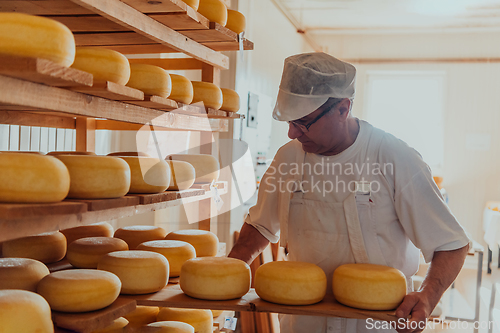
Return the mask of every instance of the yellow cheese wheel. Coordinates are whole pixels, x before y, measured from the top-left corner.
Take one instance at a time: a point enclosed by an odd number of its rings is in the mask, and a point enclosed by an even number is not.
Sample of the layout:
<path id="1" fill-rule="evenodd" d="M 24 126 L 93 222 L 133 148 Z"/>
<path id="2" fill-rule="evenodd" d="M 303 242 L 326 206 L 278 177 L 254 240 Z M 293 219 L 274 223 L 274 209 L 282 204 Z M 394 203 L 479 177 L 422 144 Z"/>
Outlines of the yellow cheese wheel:
<path id="1" fill-rule="evenodd" d="M 77 47 L 74 62 L 71 67 L 77 69 L 93 74 L 94 81 L 108 81 L 123 85 L 127 83 L 130 77 L 130 65 L 127 58 L 122 54 L 116 51 L 102 48 L 92 47 Z"/>
<path id="2" fill-rule="evenodd" d="M 70 174 L 70 188 L 68 198 L 85 199 L 96 199 L 115 198 L 124 196 L 129 191 L 131 178 L 129 165 L 123 160 L 115 157 L 98 156 L 57 155 L 56 157 L 62 161 L 68 169 Z"/>
<path id="3" fill-rule="evenodd" d="M 2 253 L 4 257 L 28 258 L 38 260 L 46 264 L 56 262 L 64 258 L 67 248 L 65 235 L 57 231 L 53 232 L 43 233 L 38 235 L 25 237 L 6 241 L 2 243 Z"/>
<path id="4" fill-rule="evenodd" d="M 277 261 L 264 264 L 257 269 L 255 275 L 255 290 L 259 297 L 267 301 L 279 304 L 290 305 L 307 305 L 316 303 L 322 300 L 326 294 L 327 282 L 326 276 L 323 270 L 319 267 L 311 263 L 282 261 Z"/>
<path id="5" fill-rule="evenodd" d="M 190 163 L 194 167 L 196 175 L 195 183 L 210 183 L 218 180 L 220 173 L 220 166 L 219 162 L 215 157 L 211 155 L 201 154 L 174 154 L 166 157 L 166 160 L 183 161 Z"/>
<path id="6" fill-rule="evenodd" d="M 120 279 L 122 283 L 121 294 L 141 294 L 152 293 L 160 290 L 165 287 L 168 282 L 169 274 L 169 264 L 166 258 L 160 254 L 154 252 L 134 250 L 132 251 L 121 251 L 108 253 L 101 258 L 98 264 L 98 269 L 108 271 L 117 275 Z"/>
<path id="7" fill-rule="evenodd" d="M 70 264 L 78 268 L 97 268 L 98 260 L 105 254 L 116 251 L 125 251 L 129 249 L 127 243 L 119 238 L 105 237 L 89 237 L 87 238 L 83 238 L 76 240 L 69 245 L 67 252 L 66 257 Z"/>
<path id="8" fill-rule="evenodd" d="M 227 12 L 227 19 L 226 28 L 227 28 L 239 34 L 245 31 L 246 25 L 246 21 L 245 16 L 241 13 L 235 10 L 232 10 L 228 9 Z"/>
<path id="9" fill-rule="evenodd" d="M 225 111 L 236 112 L 240 109 L 240 101 L 239 96 L 237 92 L 231 89 L 221 88 L 221 89 L 223 96 L 223 103 L 220 109 Z"/>
<path id="10" fill-rule="evenodd" d="M 180 278 L 180 286 L 184 293 L 192 297 L 209 300 L 225 300 L 239 298 L 246 294 L 250 290 L 251 274 L 250 268 L 246 263 L 239 259 L 223 257 L 204 257 L 200 258 L 196 258 L 186 261 L 182 267 Z"/>
<path id="11" fill-rule="evenodd" d="M 41 203 L 58 202 L 62 200 L 67 196 L 70 186 L 70 178 L 68 170 L 63 163 L 53 157 L 35 154 L 3 153 L 0 156 L 0 202 L 21 203 Z"/>
<path id="12" fill-rule="evenodd" d="M 121 158 L 129 165 L 131 172 L 131 183 L 129 193 L 160 193 L 165 191 L 169 187 L 171 180 L 171 168 L 165 161 L 154 158 L 131 156 L 122 156 Z"/>
<path id="13" fill-rule="evenodd" d="M 187 242 L 191 244 L 195 248 L 197 257 L 201 257 L 216 256 L 218 252 L 218 246 L 219 242 L 217 236 L 213 233 L 208 231 L 195 229 L 189 229 L 185 230 L 181 230 L 170 232 L 164 239 L 171 240 L 177 240 Z"/>
<path id="14" fill-rule="evenodd" d="M 198 10 L 199 4 L 199 0 L 183 0 L 183 2 L 184 2 L 196 11 Z"/>
<path id="15" fill-rule="evenodd" d="M 175 191 L 189 189 L 194 183 L 196 179 L 196 175 L 195 168 L 190 163 L 183 161 L 176 161 L 168 160 L 167 163 L 169 163 L 171 170 L 171 180 L 169 185 L 168 190 L 177 190 Z"/>
<path id="16" fill-rule="evenodd" d="M 170 271 L 170 277 L 175 277 L 180 275 L 182 265 L 188 260 L 196 257 L 196 252 L 194 247 L 190 244 L 186 242 L 181 241 L 169 240 L 159 240 L 155 241 L 149 241 L 141 244 L 136 248 L 139 250 L 151 251 L 159 253 L 165 256 L 169 263 Z"/>
<path id="17" fill-rule="evenodd" d="M 59 271 L 49 274 L 40 281 L 37 287 L 37 293 L 44 297 L 48 302 L 52 310 L 64 312 L 84 312 L 97 310 L 108 306 L 114 302 L 118 296 L 120 291 L 121 285 L 120 279 L 115 275 L 104 271 L 85 269 L 76 269 Z"/>
<path id="18" fill-rule="evenodd" d="M 185 77 L 181 75 L 173 74 L 169 74 L 172 82 L 172 89 L 170 94 L 169 99 L 186 104 L 191 104 L 193 97 L 194 92 L 193 90 L 193 86 L 190 80 Z"/>
<path id="19" fill-rule="evenodd" d="M 119 238 L 125 241 L 128 245 L 130 250 L 136 249 L 138 245 L 144 242 L 156 240 L 161 240 L 165 238 L 166 232 L 163 228 L 154 226 L 142 225 L 137 225 L 135 226 L 128 226 L 120 228 L 115 231 L 114 237 Z"/>
<path id="20" fill-rule="evenodd" d="M 157 329 L 153 331 L 155 332 L 160 333 L 195 333 L 194 328 L 193 326 L 183 322 L 177 321 L 158 321 L 160 322 L 155 322 L 147 325 L 145 326 L 155 328 Z"/>
<path id="21" fill-rule="evenodd" d="M 204 16 L 212 22 L 215 22 L 223 26 L 225 26 L 227 22 L 227 7 L 222 1 L 218 0 L 200 0 L 199 2 L 198 12 Z"/>
<path id="22" fill-rule="evenodd" d="M 212 83 L 196 81 L 192 81 L 193 91 L 193 98 L 192 103 L 203 102 L 204 107 L 212 108 L 217 110 L 221 107 L 223 102 L 223 98 L 221 90 L 218 86 Z"/>
<path id="23" fill-rule="evenodd" d="M 157 95 L 165 98 L 169 97 L 172 88 L 172 84 L 170 76 L 165 70 L 157 66 L 146 64 L 139 64 L 133 63 L 130 64 L 131 72 L 130 78 L 127 84 L 127 86 L 140 90 L 149 95 Z"/>
<path id="24" fill-rule="evenodd" d="M 159 311 L 159 307 L 151 306 L 142 306 L 138 305 L 134 311 L 128 313 L 124 316 L 129 322 L 129 326 L 132 328 L 137 328 L 148 324 L 156 321 L 157 316 Z"/>
<path id="25" fill-rule="evenodd" d="M 121 317 L 114 320 L 113 323 L 106 327 L 105 328 L 94 331 L 91 333 L 120 333 L 125 332 L 124 328 L 129 324 L 128 320 L 123 317 Z"/>
<path id="26" fill-rule="evenodd" d="M 0 53 L 14 55 L 32 57 L 36 57 L 50 60 L 63 66 L 68 67 L 73 63 L 75 55 L 75 41 L 72 32 L 64 25 L 59 22 L 48 18 L 18 13 L 5 13 L 0 13 Z"/>
<path id="27" fill-rule="evenodd" d="M 81 151 L 51 151 L 53 152 L 49 152 L 46 154 L 52 156 L 61 155 L 89 155 L 94 156 L 96 155 L 95 152 Z"/>
<path id="28" fill-rule="evenodd" d="M 54 333 L 54 327 L 51 316 L 51 310 L 46 300 L 38 294 L 29 291 L 21 290 L 0 290 L 0 313 L 1 333 Z"/>
<path id="29" fill-rule="evenodd" d="M 130 151 L 126 152 L 115 152 L 107 154 L 107 156 L 138 156 L 147 157 L 151 157 L 150 155 L 144 152 L 137 152 Z"/>
<path id="30" fill-rule="evenodd" d="M 73 241 L 79 239 L 89 237 L 112 237 L 114 230 L 110 223 L 105 222 L 98 223 L 87 225 L 70 228 L 60 230 L 60 232 L 64 234 L 66 238 L 68 247 Z"/>
<path id="31" fill-rule="evenodd" d="M 31 291 L 36 291 L 36 286 L 42 278 L 49 274 L 48 268 L 41 262 L 36 260 L 25 258 L 0 258 L 0 289 L 19 289 Z"/>
<path id="32" fill-rule="evenodd" d="M 195 333 L 212 333 L 213 329 L 213 319 L 212 314 L 210 310 L 193 309 L 171 308 L 160 308 L 160 310 L 157 319 L 159 321 L 178 321 L 186 323 L 194 327 Z"/>
<path id="33" fill-rule="evenodd" d="M 395 309 L 402 301 L 406 294 L 406 279 L 403 273 L 395 268 L 380 265 L 368 264 L 347 264 L 338 267 L 334 272 L 333 277 L 333 292 L 337 301 L 345 305 L 361 309 L 376 310 L 388 310 Z"/>

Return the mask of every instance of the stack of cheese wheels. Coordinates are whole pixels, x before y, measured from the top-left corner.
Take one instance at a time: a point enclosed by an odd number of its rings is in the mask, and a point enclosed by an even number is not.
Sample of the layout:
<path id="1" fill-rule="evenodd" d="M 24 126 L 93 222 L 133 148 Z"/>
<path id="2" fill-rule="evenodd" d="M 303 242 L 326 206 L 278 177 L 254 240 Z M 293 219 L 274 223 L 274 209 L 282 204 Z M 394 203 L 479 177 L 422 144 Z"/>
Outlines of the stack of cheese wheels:
<path id="1" fill-rule="evenodd" d="M 84 269 L 76 270 L 65 270 L 52 273 L 43 278 L 39 283 L 37 287 L 37 293 L 44 297 L 48 302 L 52 310 L 66 312 L 84 312 L 98 310 L 110 305 L 115 301 L 119 294 L 121 286 L 120 279 L 114 274 L 104 271 Z"/>
<path id="2" fill-rule="evenodd" d="M 93 333 L 122 333 L 124 332 L 124 328 L 129 324 L 128 320 L 123 317 L 122 317 L 115 319 L 112 324 L 102 329 L 97 330 L 92 332 Z"/>
<path id="3" fill-rule="evenodd" d="M 63 163 L 53 157 L 36 154 L 0 153 L 0 202 L 21 203 L 43 203 L 58 202 L 64 199 L 68 194 L 70 187 L 70 176 L 68 170 Z"/>
<path id="4" fill-rule="evenodd" d="M 178 321 L 186 323 L 194 327 L 195 333 L 212 333 L 213 329 L 213 319 L 212 314 L 210 310 L 191 309 L 171 308 L 161 308 L 158 315 L 157 320 L 160 321 Z"/>
<path id="5" fill-rule="evenodd" d="M 138 305 L 134 311 L 128 313 L 124 316 L 129 322 L 129 326 L 132 328 L 138 328 L 148 324 L 156 321 L 157 316 L 159 312 L 159 307 L 151 306 L 142 306 Z"/>
<path id="6" fill-rule="evenodd" d="M 55 232 L 51 232 L 5 241 L 2 245 L 2 253 L 4 257 L 28 258 L 38 260 L 46 264 L 56 262 L 64 258 L 67 248 L 65 235 L 57 231 Z"/>
<path id="7" fill-rule="evenodd" d="M 5 13 L 0 13 L 0 53 L 20 56 L 35 57 L 50 60 L 62 66 L 68 67 L 73 63 L 75 55 L 75 41 L 72 32 L 64 25 L 59 22 L 48 18 L 18 13 Z"/>
<path id="8" fill-rule="evenodd" d="M 181 241 L 169 240 L 159 240 L 157 241 L 151 241 L 145 242 L 141 244 L 137 247 L 138 250 L 153 251 L 162 254 L 168 260 L 170 269 L 170 277 L 175 277 L 181 275 L 181 268 L 184 263 L 188 260 L 196 257 L 196 251 L 194 247 L 190 244 L 186 242 Z"/>
<path id="9" fill-rule="evenodd" d="M 54 333 L 54 327 L 51 316 L 51 310 L 49 305 L 43 297 L 33 292 L 22 290 L 0 290 L 0 320 L 2 333 Z"/>
<path id="10" fill-rule="evenodd" d="M 63 162 L 69 170 L 70 178 L 70 189 L 67 197 L 79 199 L 96 199 L 115 198 L 124 196 L 129 191 L 131 178 L 129 165 L 123 160 L 115 157 L 98 156 L 57 155 L 57 158 Z"/>
<path id="11" fill-rule="evenodd" d="M 188 162 L 194 167 L 196 176 L 195 183 L 210 183 L 214 181 L 218 180 L 220 172 L 220 166 L 219 162 L 215 157 L 211 155 L 201 154 L 173 154 L 166 157 L 166 160 L 181 161 Z"/>
<path id="12" fill-rule="evenodd" d="M 191 104 L 193 97 L 194 92 L 193 90 L 193 86 L 190 80 L 185 77 L 181 75 L 173 74 L 169 74 L 172 82 L 172 89 L 169 98 L 175 101 L 186 104 Z"/>
<path id="13" fill-rule="evenodd" d="M 237 92 L 231 89 L 221 88 L 221 89 L 223 96 L 223 103 L 220 109 L 224 111 L 234 112 L 238 112 L 240 107 L 240 101 L 239 96 Z"/>
<path id="14" fill-rule="evenodd" d="M 127 83 L 131 75 L 130 65 L 127 58 L 122 54 L 116 51 L 107 49 L 92 47 L 77 47 L 76 50 L 75 60 L 71 67 L 93 74 L 94 82 L 99 81 L 108 81 L 123 85 Z"/>
<path id="15" fill-rule="evenodd" d="M 267 301 L 279 304 L 288 305 L 308 305 L 316 303 L 322 300 L 326 294 L 327 282 L 326 276 L 323 270 L 319 267 L 311 263 L 282 261 L 277 261 L 264 264 L 257 269 L 255 275 L 255 291 L 261 298 Z"/>
<path id="16" fill-rule="evenodd" d="M 107 154 L 107 156 L 119 156 L 117 157 L 126 156 L 134 156 L 147 157 L 151 157 L 150 155 L 144 152 L 124 151 L 126 152 L 115 152 Z"/>
<path id="17" fill-rule="evenodd" d="M 222 106 L 223 100 L 222 92 L 220 88 L 216 85 L 208 82 L 192 81 L 193 91 L 193 98 L 192 103 L 203 102 L 204 107 L 218 110 Z"/>
<path id="18" fill-rule="evenodd" d="M 138 245 L 144 242 L 156 240 L 161 240 L 165 238 L 166 232 L 163 228 L 154 226 L 138 225 L 134 226 L 129 226 L 120 228 L 115 231 L 114 237 L 119 238 L 125 241 L 128 245 L 131 250 L 136 249 Z"/>
<path id="19" fill-rule="evenodd" d="M 218 252 L 218 246 L 219 242 L 217 236 L 213 233 L 208 231 L 195 229 L 189 229 L 185 230 L 180 230 L 171 232 L 164 238 L 170 240 L 177 240 L 186 242 L 190 244 L 195 248 L 197 257 L 201 257 L 216 256 Z"/>
<path id="20" fill-rule="evenodd" d="M 36 287 L 42 278 L 49 274 L 48 268 L 41 262 L 36 260 L 25 258 L 0 258 L 0 289 L 19 289 L 31 291 L 36 291 Z"/>
<path id="21" fill-rule="evenodd" d="M 172 85 L 171 78 L 165 70 L 157 66 L 146 64 L 139 64 L 134 63 L 130 64 L 131 72 L 130 78 L 127 84 L 127 86 L 140 90 L 149 95 L 155 95 L 166 98 L 170 96 Z"/>
<path id="22" fill-rule="evenodd" d="M 183 2 L 184 2 L 196 11 L 198 10 L 199 4 L 199 0 L 183 0 Z"/>
<path id="23" fill-rule="evenodd" d="M 169 185 L 168 190 L 182 190 L 189 189 L 194 183 L 196 179 L 196 172 L 194 167 L 190 163 L 183 161 L 167 160 L 167 162 L 170 166 L 171 170 L 171 180 Z"/>
<path id="24" fill-rule="evenodd" d="M 246 24 L 246 20 L 244 15 L 236 10 L 232 10 L 228 9 L 227 12 L 227 19 L 226 28 L 227 28 L 239 34 L 245 31 Z"/>
<path id="25" fill-rule="evenodd" d="M 152 293 L 161 290 L 168 283 L 169 273 L 169 264 L 166 258 L 162 255 L 154 252 L 133 250 L 134 251 L 124 251 L 112 252 L 105 255 L 99 260 L 97 269 L 108 271 L 117 275 L 122 283 L 121 294 L 141 294 Z"/>
<path id="26" fill-rule="evenodd" d="M 244 262 L 238 259 L 223 257 L 204 257 L 200 258 L 196 258 L 186 261 L 182 267 L 180 278 L 180 286 L 184 293 L 195 298 L 210 300 L 225 300 L 239 298 L 246 294 L 250 290 L 251 274 L 250 267 Z"/>
<path id="27" fill-rule="evenodd" d="M 220 0 L 199 0 L 198 12 L 204 16 L 212 22 L 216 22 L 222 26 L 225 26 L 227 22 L 227 8 L 225 4 Z"/>
<path id="28" fill-rule="evenodd" d="M 49 152 L 46 154 L 52 156 L 61 155 L 89 155 L 93 156 L 97 155 L 93 152 L 81 151 L 51 151 L 53 152 Z"/>
<path id="29" fill-rule="evenodd" d="M 193 326 L 183 322 L 177 321 L 158 321 L 160 322 L 155 322 L 147 325 L 145 326 L 155 328 L 154 332 L 161 333 L 195 333 L 194 327 Z"/>
<path id="30" fill-rule="evenodd" d="M 395 268 L 380 265 L 368 264 L 347 264 L 338 267 L 334 272 L 333 277 L 333 293 L 337 301 L 345 305 L 361 309 L 376 310 L 390 310 L 396 308 L 402 301 L 406 294 L 406 279 L 403 273 Z"/>
<path id="31" fill-rule="evenodd" d="M 64 234 L 66 238 L 68 246 L 74 241 L 78 239 L 90 237 L 112 237 L 114 230 L 110 224 L 106 222 L 102 222 L 93 224 L 81 226 L 65 229 L 59 231 Z"/>
<path id="32" fill-rule="evenodd" d="M 71 243 L 68 248 L 66 256 L 67 259 L 72 266 L 79 268 L 97 268 L 98 262 L 102 256 L 108 253 L 116 251 L 125 251 L 129 249 L 127 243 L 119 238 L 105 237 L 89 237 L 79 239 Z"/>
<path id="33" fill-rule="evenodd" d="M 160 193 L 165 191 L 169 187 L 171 180 L 171 170 L 169 165 L 165 161 L 154 158 L 131 156 L 122 156 L 121 158 L 129 165 L 131 172 L 131 183 L 129 193 Z"/>

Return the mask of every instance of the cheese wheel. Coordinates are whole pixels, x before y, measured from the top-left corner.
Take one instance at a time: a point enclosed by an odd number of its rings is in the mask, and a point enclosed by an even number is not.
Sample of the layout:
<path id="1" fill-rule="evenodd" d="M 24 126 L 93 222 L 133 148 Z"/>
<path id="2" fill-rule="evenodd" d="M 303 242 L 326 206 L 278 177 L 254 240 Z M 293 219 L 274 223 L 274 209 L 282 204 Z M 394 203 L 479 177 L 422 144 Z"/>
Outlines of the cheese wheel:
<path id="1" fill-rule="evenodd" d="M 73 241 L 79 239 L 89 237 L 112 237 L 114 230 L 110 223 L 105 222 L 98 223 L 87 225 L 70 228 L 60 230 L 60 232 L 64 234 L 66 238 L 68 247 Z"/>
<path id="2" fill-rule="evenodd" d="M 46 154 L 52 156 L 61 155 L 89 155 L 94 156 L 96 155 L 95 152 L 83 151 L 51 151 L 53 152 L 49 152 Z"/>
<path id="3" fill-rule="evenodd" d="M 160 290 L 165 287 L 168 282 L 169 272 L 169 264 L 166 258 L 160 254 L 148 251 L 136 251 L 121 251 L 108 253 L 101 258 L 98 264 L 98 269 L 108 271 L 117 275 L 120 279 L 122 283 L 121 294 L 141 294 L 152 293 Z"/>
<path id="4" fill-rule="evenodd" d="M 194 328 L 193 326 L 183 322 L 177 321 L 158 321 L 160 322 L 156 322 L 146 325 L 148 327 L 158 328 L 153 332 L 162 333 L 195 333 Z"/>
<path id="5" fill-rule="evenodd" d="M 319 267 L 311 263 L 282 261 L 277 261 L 264 264 L 257 269 L 255 275 L 255 290 L 259 297 L 267 301 L 279 304 L 288 305 L 307 305 L 316 303 L 322 300 L 326 294 L 327 282 L 326 276 L 323 270 Z"/>
<path id="6" fill-rule="evenodd" d="M 168 190 L 176 190 L 174 191 L 189 189 L 194 183 L 196 179 L 196 174 L 195 169 L 190 163 L 183 161 L 174 161 L 170 160 L 166 162 L 170 165 L 171 171 L 171 180 L 169 185 Z"/>
<path id="7" fill-rule="evenodd" d="M 186 323 L 193 326 L 195 333 L 212 333 L 213 327 L 213 319 L 212 314 L 210 310 L 192 309 L 170 308 L 160 308 L 160 310 L 157 319 L 159 321 L 178 321 Z"/>
<path id="8" fill-rule="evenodd" d="M 0 258 L 0 289 L 19 289 L 31 291 L 36 291 L 36 286 L 42 278 L 49 274 L 48 268 L 41 262 L 36 260 L 25 258 Z"/>
<path id="9" fill-rule="evenodd" d="M 127 152 L 115 152 L 107 154 L 107 156 L 138 156 L 147 157 L 151 157 L 150 155 L 144 152 L 134 152 L 131 151 Z"/>
<path id="10" fill-rule="evenodd" d="M 171 168 L 165 161 L 154 158 L 131 156 L 122 156 L 121 158 L 129 165 L 131 172 L 131 183 L 129 193 L 160 193 L 165 191 L 169 187 L 171 180 Z"/>
<path id="11" fill-rule="evenodd" d="M 177 240 L 187 242 L 191 244 L 195 248 L 197 257 L 201 257 L 216 256 L 218 252 L 218 246 L 219 242 L 217 236 L 213 233 L 208 231 L 195 229 L 189 229 L 185 230 L 181 230 L 170 232 L 164 239 L 171 240 Z"/>
<path id="12" fill-rule="evenodd" d="M 92 47 L 77 47 L 74 62 L 71 67 L 77 69 L 93 74 L 94 81 L 108 81 L 123 85 L 127 83 L 131 75 L 130 65 L 127 58 L 122 54 L 116 51 L 102 48 Z"/>
<path id="13" fill-rule="evenodd" d="M 181 75 L 173 74 L 169 74 L 172 82 L 172 89 L 170 94 L 169 99 L 186 104 L 191 104 L 193 97 L 194 92 L 193 90 L 193 86 L 190 80 L 185 77 Z"/>
<path id="14" fill-rule="evenodd" d="M 216 22 L 222 26 L 225 26 L 227 22 L 227 7 L 222 1 L 218 0 L 200 0 L 199 2 L 198 12 L 204 16 L 212 22 Z"/>
<path id="15" fill-rule="evenodd" d="M 246 25 L 246 20 L 245 16 L 241 13 L 235 10 L 232 10 L 228 9 L 227 12 L 227 22 L 225 27 L 239 34 L 245 31 Z"/>
<path id="16" fill-rule="evenodd" d="M 200 102 L 203 102 L 204 107 L 208 108 L 212 108 L 218 110 L 222 106 L 223 100 L 221 89 L 217 86 L 215 84 L 206 82 L 192 81 L 193 91 L 193 97 L 192 104 Z"/>
<path id="17" fill-rule="evenodd" d="M 198 10 L 199 4 L 199 0 L 183 0 L 183 2 L 184 2 L 196 11 Z"/>
<path id="18" fill-rule="evenodd" d="M 2 253 L 4 257 L 28 258 L 38 260 L 46 264 L 56 262 L 64 258 L 67 248 L 65 236 L 58 231 L 54 232 L 43 233 L 38 235 L 25 237 L 6 241 L 2 243 Z"/>
<path id="19" fill-rule="evenodd" d="M 140 225 L 134 226 L 128 226 L 120 228 L 115 231 L 114 237 L 119 238 L 125 241 L 128 245 L 130 250 L 136 249 L 138 245 L 144 242 L 156 240 L 161 240 L 165 238 L 166 232 L 163 228 L 154 226 Z"/>
<path id="20" fill-rule="evenodd" d="M 0 290 L 0 313 L 1 333 L 54 333 L 54 327 L 51 316 L 51 310 L 46 300 L 38 294 L 29 291 L 21 290 Z"/>
<path id="21" fill-rule="evenodd" d="M 226 111 L 233 112 L 237 112 L 240 108 L 240 101 L 239 96 L 237 92 L 231 89 L 221 88 L 221 89 L 223 96 L 223 103 L 220 109 Z"/>
<path id="22" fill-rule="evenodd" d="M 70 176 L 68 170 L 63 163 L 53 157 L 49 156 L 34 154 L 6 153 L 0 154 L 0 202 L 21 203 L 43 203 L 58 202 L 62 200 L 67 196 L 70 186 Z"/>
<path id="23" fill-rule="evenodd" d="M 48 18 L 18 13 L 5 13 L 0 13 L 0 53 L 21 56 L 42 58 L 50 60 L 62 66 L 68 67 L 73 63 L 75 56 L 75 41 L 72 32 L 64 25 L 59 22 Z"/>
<path id="24" fill-rule="evenodd" d="M 121 284 L 120 280 L 116 275 L 104 271 L 85 269 L 59 271 L 49 274 L 40 281 L 37 287 L 37 293 L 44 297 L 48 302 L 52 310 L 64 312 L 84 312 L 97 310 L 108 306 L 114 302 L 119 295 Z"/>
<path id="25" fill-rule="evenodd" d="M 123 316 L 129 321 L 129 326 L 132 328 L 138 328 L 140 327 L 156 321 L 157 316 L 159 311 L 159 307 L 153 306 L 142 306 L 138 305 L 135 310 Z"/>
<path id="26" fill-rule="evenodd" d="M 406 294 L 406 280 L 405 276 L 402 272 L 395 268 L 380 265 L 368 264 L 347 264 L 338 267 L 334 272 L 333 277 L 333 293 L 337 301 L 345 305 L 361 309 L 376 310 L 388 310 L 395 309 L 402 301 Z"/>
<path id="27" fill-rule="evenodd" d="M 151 241 L 145 242 L 141 244 L 137 247 L 138 250 L 153 251 L 162 254 L 168 260 L 170 269 L 170 277 L 175 277 L 180 275 L 182 265 L 188 260 L 196 257 L 196 251 L 194 247 L 190 244 L 186 242 L 181 241 L 169 240 L 159 240 L 155 241 Z"/>
<path id="28" fill-rule="evenodd" d="M 94 333 L 123 333 L 124 331 L 125 326 L 127 326 L 129 322 L 128 321 L 128 320 L 123 317 L 122 317 L 115 319 L 112 324 L 102 329 L 91 332 Z"/>
<path id="29" fill-rule="evenodd" d="M 219 162 L 215 157 L 211 155 L 201 154 L 174 154 L 166 157 L 166 160 L 183 161 L 190 163 L 194 167 L 196 175 L 195 183 L 210 183 L 218 180 L 220 173 L 220 166 Z"/>
<path id="30" fill-rule="evenodd" d="M 166 98 L 170 96 L 172 85 L 171 78 L 167 72 L 160 67 L 154 65 L 130 63 L 131 73 L 130 78 L 127 84 L 127 86 L 140 90 L 149 95 L 155 95 Z"/>
<path id="31" fill-rule="evenodd" d="M 106 237 L 90 237 L 86 238 L 82 238 L 75 241 L 70 244 L 67 251 L 66 257 L 70 264 L 78 268 L 97 268 L 98 260 L 105 254 L 116 251 L 124 251 L 128 250 L 128 246 L 126 242 L 118 238 Z"/>
<path id="32" fill-rule="evenodd" d="M 131 178 L 129 165 L 121 158 L 102 156 L 86 156 L 64 155 L 55 156 L 62 161 L 68 169 L 70 176 L 70 189 L 68 195 L 69 198 L 82 199 L 96 199 L 115 198 L 124 196 L 129 191 Z"/>
<path id="33" fill-rule="evenodd" d="M 210 300 L 225 300 L 239 298 L 246 294 L 250 290 L 251 274 L 250 267 L 243 261 L 238 259 L 225 257 L 204 257 L 200 258 L 196 258 L 186 261 L 182 267 L 180 278 L 180 286 L 184 293 L 195 298 Z"/>

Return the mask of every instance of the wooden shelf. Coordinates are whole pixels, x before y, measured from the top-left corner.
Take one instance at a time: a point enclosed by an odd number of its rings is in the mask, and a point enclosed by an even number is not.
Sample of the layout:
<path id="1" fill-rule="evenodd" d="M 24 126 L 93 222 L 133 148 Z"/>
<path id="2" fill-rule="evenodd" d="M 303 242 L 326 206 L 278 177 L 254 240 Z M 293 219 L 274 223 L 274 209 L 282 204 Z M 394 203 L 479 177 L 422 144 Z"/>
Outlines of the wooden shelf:
<path id="1" fill-rule="evenodd" d="M 72 88 L 71 90 L 83 93 L 88 95 L 101 97 L 112 100 L 121 101 L 129 101 L 133 100 L 138 101 L 144 101 L 144 93 L 140 90 L 108 81 L 104 82 L 100 82 L 94 82 L 93 86 L 87 87 L 82 87 Z"/>

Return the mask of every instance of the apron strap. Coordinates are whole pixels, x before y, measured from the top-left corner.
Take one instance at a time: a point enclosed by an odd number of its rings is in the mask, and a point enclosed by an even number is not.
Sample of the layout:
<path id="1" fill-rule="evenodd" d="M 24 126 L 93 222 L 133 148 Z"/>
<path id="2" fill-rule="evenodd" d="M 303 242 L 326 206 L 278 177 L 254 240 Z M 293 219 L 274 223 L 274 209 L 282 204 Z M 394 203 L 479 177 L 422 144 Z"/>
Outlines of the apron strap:
<path id="1" fill-rule="evenodd" d="M 343 202 L 344 206 L 344 211 L 347 225 L 349 241 L 350 241 L 351 249 L 356 263 L 370 263 L 366 249 L 364 243 L 364 239 L 362 233 L 358 215 L 355 197 L 355 193 L 351 193 L 345 201 Z"/>

